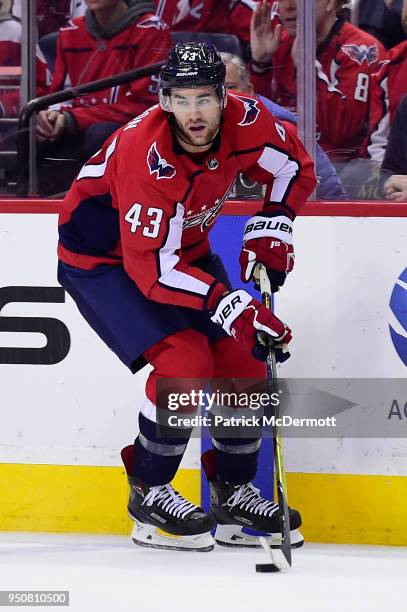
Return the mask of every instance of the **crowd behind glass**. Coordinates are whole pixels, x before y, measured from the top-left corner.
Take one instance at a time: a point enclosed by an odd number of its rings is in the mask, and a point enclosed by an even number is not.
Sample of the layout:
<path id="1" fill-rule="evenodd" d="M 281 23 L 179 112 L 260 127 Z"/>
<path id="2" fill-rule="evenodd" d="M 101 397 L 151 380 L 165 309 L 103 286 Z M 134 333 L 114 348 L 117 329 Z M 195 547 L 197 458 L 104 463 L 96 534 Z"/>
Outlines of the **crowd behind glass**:
<path id="1" fill-rule="evenodd" d="M 157 62 L 165 58 L 174 41 L 205 36 L 217 44 L 227 68 L 227 88 L 245 95 L 257 96 L 273 114 L 296 129 L 298 44 L 297 39 L 297 0 L 198 0 L 37 0 L 38 45 L 36 51 L 37 97 Z M 407 0 L 363 0 L 354 3 L 341 0 L 315 0 L 316 26 L 316 171 L 319 183 L 316 194 L 317 200 L 387 200 L 391 202 L 407 202 Z M 55 196 L 64 193 L 83 162 L 98 150 L 105 139 L 119 127 L 157 102 L 158 79 L 153 75 L 130 83 L 97 91 L 40 111 L 36 117 L 38 195 Z M 16 147 L 16 119 L 21 111 L 19 88 L 24 75 L 20 75 L 22 39 L 21 0 L 0 0 L 0 195 L 11 195 L 18 182 Z M 260 189 L 241 176 L 235 188 L 236 197 L 257 197 Z"/>

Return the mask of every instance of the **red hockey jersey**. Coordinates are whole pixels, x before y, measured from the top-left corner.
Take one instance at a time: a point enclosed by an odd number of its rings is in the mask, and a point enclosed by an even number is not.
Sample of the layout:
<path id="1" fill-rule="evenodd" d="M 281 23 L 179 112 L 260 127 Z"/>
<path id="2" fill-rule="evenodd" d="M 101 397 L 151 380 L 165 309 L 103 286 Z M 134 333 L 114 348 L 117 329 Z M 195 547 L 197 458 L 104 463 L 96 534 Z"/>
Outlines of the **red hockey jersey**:
<path id="1" fill-rule="evenodd" d="M 15 19 L 12 18 L 0 21 L 0 67 L 21 67 L 21 45 L 22 27 L 20 22 Z M 4 88 L 0 90 L 0 116 L 14 117 L 18 116 L 20 108 L 19 90 L 8 90 Z M 37 45 L 37 59 L 36 63 L 37 77 L 37 95 L 41 96 L 46 94 L 47 86 L 47 71 L 45 59 Z M 17 77 L 15 80 L 8 80 L 4 85 L 8 84 L 13 86 L 21 84 Z"/>
<path id="2" fill-rule="evenodd" d="M 215 32 L 235 35 L 245 43 L 250 43 L 250 22 L 253 10 L 256 3 L 254 0 L 155 0 L 158 15 L 167 23 L 172 31 Z M 277 11 L 278 2 L 270 2 L 274 15 Z"/>
<path id="3" fill-rule="evenodd" d="M 285 208 L 295 215 L 314 188 L 316 183 L 312 162 L 298 139 L 284 128 L 257 99 L 229 94 L 220 136 L 210 151 L 199 162 L 174 143 L 173 134 L 165 113 L 156 105 L 122 128 L 106 142 L 102 150 L 85 164 L 64 200 L 59 229 L 60 239 L 58 254 L 62 261 L 75 267 L 91 269 L 102 263 L 122 265 L 146 297 L 154 301 L 203 310 L 218 281 L 190 263 L 209 252 L 209 233 L 239 172 L 243 171 L 255 180 L 267 185 L 265 200 L 271 207 Z"/>
<path id="4" fill-rule="evenodd" d="M 316 77 L 317 131 L 321 147 L 333 158 L 348 158 L 357 157 L 367 133 L 369 109 L 368 103 L 369 83 L 372 74 L 378 70 L 380 61 L 385 59 L 386 53 L 380 42 L 369 34 L 347 22 L 342 18 L 338 18 L 326 40 L 318 47 L 316 62 Z M 255 91 L 269 97 L 279 104 L 292 110 L 296 109 L 296 69 L 291 57 L 292 38 L 283 31 L 279 50 L 273 60 L 274 68 L 261 74 L 252 72 L 251 76 Z"/>
<path id="5" fill-rule="evenodd" d="M 58 91 L 72 85 L 77 85 L 100 79 L 160 61 L 166 57 L 171 44 L 168 28 L 154 14 L 146 13 L 111 37 L 99 37 L 96 31 L 90 31 L 87 16 L 75 18 L 67 26 L 61 29 L 58 41 L 57 55 L 50 93 Z M 114 87 L 74 99 L 71 107 L 62 106 L 61 110 L 69 111 L 80 129 L 85 129 L 96 122 L 115 122 L 123 124 L 146 109 L 157 101 L 158 77 L 153 76 L 124 85 Z"/>
<path id="6" fill-rule="evenodd" d="M 389 135 L 391 122 L 393 121 L 397 108 L 402 97 L 407 94 L 407 40 L 388 51 L 388 58 L 383 63 L 378 73 L 374 75 L 371 82 L 370 103 L 370 112 L 369 135 L 368 152 L 370 157 L 377 161 L 383 161 Z"/>

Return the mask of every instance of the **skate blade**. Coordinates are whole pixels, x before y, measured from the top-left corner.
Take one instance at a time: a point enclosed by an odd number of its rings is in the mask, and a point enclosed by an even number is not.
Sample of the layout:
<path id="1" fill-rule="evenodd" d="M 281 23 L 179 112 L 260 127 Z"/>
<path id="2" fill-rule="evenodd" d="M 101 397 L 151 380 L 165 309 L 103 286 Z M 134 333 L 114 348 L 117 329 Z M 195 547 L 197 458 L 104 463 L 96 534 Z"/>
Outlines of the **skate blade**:
<path id="1" fill-rule="evenodd" d="M 132 540 L 136 545 L 144 547 L 167 550 L 206 552 L 213 550 L 215 542 L 210 532 L 193 535 L 174 535 L 163 531 L 155 526 L 142 523 L 139 521 L 135 521 L 131 536 Z"/>
<path id="2" fill-rule="evenodd" d="M 282 543 L 281 533 L 275 533 L 267 534 L 260 532 L 256 535 L 248 534 L 242 530 L 246 528 L 236 525 L 218 525 L 215 532 L 215 539 L 218 544 L 226 547 L 249 548 L 261 548 L 259 537 L 265 537 L 271 549 L 279 548 Z M 304 539 L 298 528 L 290 531 L 291 544 L 291 548 L 300 548 L 304 543 Z"/>

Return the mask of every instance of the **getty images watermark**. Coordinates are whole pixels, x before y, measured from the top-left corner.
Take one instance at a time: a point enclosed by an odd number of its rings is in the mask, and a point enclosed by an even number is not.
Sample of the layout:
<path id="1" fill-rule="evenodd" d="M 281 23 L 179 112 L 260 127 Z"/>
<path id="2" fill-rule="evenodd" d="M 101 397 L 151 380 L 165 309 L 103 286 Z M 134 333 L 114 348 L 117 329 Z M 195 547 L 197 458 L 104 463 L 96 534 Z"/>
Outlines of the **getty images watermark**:
<path id="1" fill-rule="evenodd" d="M 277 427 L 297 427 L 301 428 L 306 427 L 316 428 L 325 427 L 336 427 L 336 417 L 314 418 L 301 418 L 284 415 L 280 417 L 273 415 L 268 416 L 266 415 L 258 416 L 254 415 L 248 416 L 244 415 L 236 417 L 225 417 L 221 415 L 212 415 L 208 416 L 202 415 L 198 415 L 191 417 L 172 415 L 167 418 L 168 426 L 177 428 L 208 427 L 218 426 L 227 427 L 264 427 L 268 426 Z"/>
<path id="2" fill-rule="evenodd" d="M 281 427 L 284 437 L 337 438 L 407 438 L 407 377 L 396 379 L 367 379 L 345 378 L 295 379 L 280 377 L 276 387 L 264 380 L 228 378 L 188 379 L 160 379 L 157 383 L 157 402 L 154 416 L 159 436 L 172 438 L 176 429 L 176 437 L 205 436 L 207 432 L 225 437 L 269 437 L 274 435 L 276 427 Z"/>
<path id="3" fill-rule="evenodd" d="M 295 417 L 287 414 L 279 415 L 278 410 L 280 403 L 280 393 L 256 392 L 230 392 L 220 391 L 208 392 L 201 389 L 192 389 L 187 392 L 172 392 L 167 395 L 167 410 L 178 413 L 167 415 L 166 420 L 169 427 L 184 428 L 221 426 L 226 427 L 276 427 L 283 428 L 288 427 L 309 428 L 336 427 L 336 416 L 318 417 Z M 191 416 L 181 412 L 186 409 L 195 413 Z M 195 414 L 199 409 L 204 410 L 208 414 Z M 254 414 L 255 411 L 262 414 Z"/>

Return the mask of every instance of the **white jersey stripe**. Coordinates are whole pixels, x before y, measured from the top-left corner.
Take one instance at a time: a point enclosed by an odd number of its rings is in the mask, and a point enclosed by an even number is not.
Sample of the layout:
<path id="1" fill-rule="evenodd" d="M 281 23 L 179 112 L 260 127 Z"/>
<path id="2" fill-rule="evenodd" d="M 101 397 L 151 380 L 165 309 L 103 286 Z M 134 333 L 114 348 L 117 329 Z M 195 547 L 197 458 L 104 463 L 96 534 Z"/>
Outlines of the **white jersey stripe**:
<path id="1" fill-rule="evenodd" d="M 257 3 L 255 0 L 240 0 L 242 4 L 243 4 L 247 6 L 253 11 Z"/>
<path id="2" fill-rule="evenodd" d="M 293 178 L 297 176 L 299 170 L 299 166 L 297 162 L 289 158 L 288 155 L 270 147 L 266 146 L 262 154 L 257 162 L 259 166 L 274 175 L 275 177 L 270 197 L 271 201 L 276 202 L 282 202 L 289 186 Z"/>
<path id="3" fill-rule="evenodd" d="M 370 139 L 370 143 L 367 150 L 370 157 L 374 160 L 379 162 L 383 161 L 388 141 L 390 130 L 390 116 L 389 109 L 388 86 L 388 78 L 386 77 L 380 84 L 385 96 L 384 101 L 386 112 L 379 122 L 376 129 L 372 133 Z"/>
<path id="4" fill-rule="evenodd" d="M 107 148 L 105 153 L 105 157 L 104 161 L 100 164 L 90 164 L 89 162 L 83 166 L 79 174 L 78 173 L 77 181 L 83 178 L 96 178 L 101 177 L 104 175 L 107 165 L 109 159 L 113 153 L 115 149 L 117 140 L 117 135 Z M 92 156 L 93 157 L 98 156 L 99 151 Z"/>
<path id="5" fill-rule="evenodd" d="M 181 240 L 185 208 L 182 204 L 178 202 L 176 215 L 170 220 L 168 236 L 166 241 L 159 251 L 159 257 L 161 273 L 159 280 L 160 283 L 169 287 L 190 292 L 195 293 L 203 297 L 207 295 L 210 285 L 201 281 L 186 273 L 176 270 L 175 267 L 180 261 L 179 257 L 175 252 L 181 248 Z"/>
<path id="6" fill-rule="evenodd" d="M 338 82 L 337 78 L 336 73 L 339 67 L 339 65 L 334 61 L 332 62 L 331 67 L 331 74 L 329 78 L 323 70 L 322 66 L 320 62 L 316 60 L 315 64 L 317 71 L 317 77 L 327 86 L 327 91 L 331 93 L 335 92 L 342 95 L 341 91 L 337 88 Z"/>

